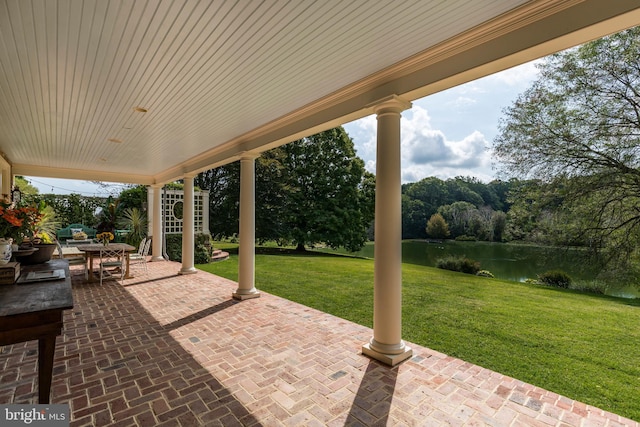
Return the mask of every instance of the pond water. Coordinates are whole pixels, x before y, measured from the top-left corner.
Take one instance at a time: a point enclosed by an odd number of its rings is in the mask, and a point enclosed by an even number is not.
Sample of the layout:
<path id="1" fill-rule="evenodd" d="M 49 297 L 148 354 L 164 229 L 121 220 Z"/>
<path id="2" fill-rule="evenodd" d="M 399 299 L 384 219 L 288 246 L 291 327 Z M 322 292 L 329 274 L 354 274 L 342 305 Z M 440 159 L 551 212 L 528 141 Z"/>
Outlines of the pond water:
<path id="1" fill-rule="evenodd" d="M 490 271 L 497 278 L 516 281 L 524 281 L 529 278 L 535 279 L 539 274 L 555 269 L 563 270 L 575 280 L 591 280 L 595 278 L 598 272 L 584 258 L 584 253 L 579 250 L 537 246 L 482 242 L 467 242 L 445 241 L 441 243 L 430 243 L 423 241 L 403 241 L 402 248 L 402 256 L 403 262 L 434 267 L 438 259 L 451 255 L 462 255 L 480 262 L 481 269 Z M 613 296 L 638 297 L 640 294 L 636 288 L 626 288 L 610 292 Z M 372 259 L 374 255 L 374 244 L 368 244 L 360 251 L 354 254 Z"/>

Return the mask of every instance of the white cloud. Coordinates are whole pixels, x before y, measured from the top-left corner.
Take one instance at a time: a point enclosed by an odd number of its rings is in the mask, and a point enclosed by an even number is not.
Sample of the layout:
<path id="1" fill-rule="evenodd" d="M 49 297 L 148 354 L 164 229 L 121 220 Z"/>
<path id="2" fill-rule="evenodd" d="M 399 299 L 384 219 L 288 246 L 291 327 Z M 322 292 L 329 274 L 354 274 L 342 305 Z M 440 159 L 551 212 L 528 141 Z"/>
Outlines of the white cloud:
<path id="1" fill-rule="evenodd" d="M 431 118 L 426 108 L 414 104 L 413 108 L 403 114 L 401 134 L 402 178 L 403 182 L 414 182 L 429 176 L 435 176 L 444 179 L 462 175 L 467 176 L 474 176 L 485 181 L 492 180 L 490 154 L 487 148 L 488 143 L 482 133 L 478 131 L 472 131 L 465 137 L 460 140 L 450 140 L 443 131 L 432 127 Z M 359 156 L 364 159 L 367 171 L 375 173 L 376 122 L 375 116 L 370 116 L 344 126 L 354 141 Z"/>
<path id="2" fill-rule="evenodd" d="M 539 71 L 535 65 L 538 64 L 543 60 L 535 60 L 503 71 L 486 77 L 482 79 L 487 81 L 482 83 L 492 83 L 505 84 L 512 87 L 521 86 L 527 86 L 538 77 Z"/>
<path id="3" fill-rule="evenodd" d="M 408 181 L 419 179 L 432 175 L 444 178 L 461 175 L 488 176 L 491 165 L 490 153 L 487 149 L 488 144 L 484 136 L 479 131 L 473 131 L 463 139 L 458 141 L 448 139 L 443 131 L 431 128 L 427 110 L 418 106 L 414 106 L 412 118 L 403 119 L 402 126 L 402 158 L 403 180 Z"/>
<path id="4" fill-rule="evenodd" d="M 455 107 L 462 107 L 462 108 L 474 105 L 478 103 L 478 99 L 466 96 L 458 96 L 458 97 L 452 100 L 449 104 L 450 106 Z"/>

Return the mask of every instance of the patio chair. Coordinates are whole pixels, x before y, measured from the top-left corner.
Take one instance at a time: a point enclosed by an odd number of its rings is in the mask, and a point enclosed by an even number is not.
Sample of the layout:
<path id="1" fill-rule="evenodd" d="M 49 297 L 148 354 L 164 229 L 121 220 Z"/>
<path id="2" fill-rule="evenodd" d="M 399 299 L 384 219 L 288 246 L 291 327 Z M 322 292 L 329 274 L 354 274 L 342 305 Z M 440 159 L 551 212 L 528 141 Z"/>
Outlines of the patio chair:
<path id="1" fill-rule="evenodd" d="M 100 281 L 101 286 L 104 278 L 115 278 L 120 275 L 120 280 L 124 280 L 125 268 L 125 248 L 119 249 L 106 247 L 100 249 L 100 263 L 99 267 Z"/>
<path id="2" fill-rule="evenodd" d="M 69 266 L 76 265 L 82 265 L 83 269 L 83 273 L 86 281 L 88 277 L 88 273 L 87 262 L 85 255 L 76 255 L 69 257 L 65 257 L 62 246 L 59 241 L 56 241 L 57 249 L 60 259 L 65 259 L 69 262 Z"/>
<path id="3" fill-rule="evenodd" d="M 130 254 L 130 267 L 133 267 L 135 265 L 141 265 L 144 267 L 145 273 L 148 273 L 147 264 L 147 260 L 151 246 L 152 241 L 150 237 L 149 239 L 145 239 L 141 242 L 137 253 Z"/>
<path id="4" fill-rule="evenodd" d="M 142 255 L 144 250 L 144 247 L 146 243 L 147 239 L 147 237 L 144 237 L 139 244 L 137 252 L 134 254 L 130 254 L 130 256 L 135 255 Z"/>

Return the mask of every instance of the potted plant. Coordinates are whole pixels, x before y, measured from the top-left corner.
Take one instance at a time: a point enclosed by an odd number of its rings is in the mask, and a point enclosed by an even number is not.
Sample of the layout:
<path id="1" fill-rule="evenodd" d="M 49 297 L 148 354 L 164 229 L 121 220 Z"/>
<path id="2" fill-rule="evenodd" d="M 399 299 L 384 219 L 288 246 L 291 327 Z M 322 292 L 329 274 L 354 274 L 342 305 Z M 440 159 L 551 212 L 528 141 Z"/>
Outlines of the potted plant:
<path id="1" fill-rule="evenodd" d="M 5 198 L 0 200 L 0 264 L 5 264 L 9 262 L 12 252 L 18 249 L 17 245 L 25 239 L 33 235 L 32 229 L 35 223 L 39 221 L 41 217 L 39 210 L 35 207 L 19 207 Z M 15 244 L 15 249 L 11 247 Z"/>
<path id="2" fill-rule="evenodd" d="M 32 226 L 32 237 L 22 244 L 26 247 L 33 247 L 39 250 L 29 255 L 21 258 L 19 261 L 25 264 L 37 264 L 46 262 L 50 260 L 57 246 L 55 242 L 55 233 L 59 226 L 54 209 L 50 206 L 46 206 L 42 201 L 38 207 L 39 216 L 38 221 Z"/>

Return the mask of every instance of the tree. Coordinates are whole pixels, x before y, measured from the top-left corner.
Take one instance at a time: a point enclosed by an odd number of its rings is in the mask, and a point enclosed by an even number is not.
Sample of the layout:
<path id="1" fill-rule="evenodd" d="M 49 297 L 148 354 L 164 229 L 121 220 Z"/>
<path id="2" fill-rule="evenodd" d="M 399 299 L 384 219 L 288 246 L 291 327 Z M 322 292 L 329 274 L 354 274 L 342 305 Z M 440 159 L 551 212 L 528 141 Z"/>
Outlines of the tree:
<path id="1" fill-rule="evenodd" d="M 443 239 L 448 237 L 450 233 L 446 222 L 440 213 L 436 213 L 431 216 L 427 223 L 426 230 L 427 235 L 433 238 L 438 239 Z"/>
<path id="2" fill-rule="evenodd" d="M 506 227 L 507 215 L 502 211 L 493 211 L 491 218 L 491 240 L 497 242 L 503 241 L 504 232 Z"/>
<path id="3" fill-rule="evenodd" d="M 403 186 L 403 194 L 405 194 L 412 199 L 420 200 L 423 204 L 425 208 L 425 217 L 427 218 L 436 213 L 439 206 L 451 203 L 451 199 L 447 184 L 438 178 L 434 177 L 428 177 L 416 182 Z"/>
<path id="4" fill-rule="evenodd" d="M 39 190 L 34 186 L 29 183 L 24 177 L 20 176 L 15 176 L 14 178 L 14 182 L 15 186 L 19 188 L 19 189 L 23 195 L 34 195 L 39 193 Z"/>
<path id="5" fill-rule="evenodd" d="M 494 146 L 495 154 L 502 164 L 502 172 L 522 177 L 534 177 L 539 179 L 562 200 L 562 209 L 572 215 L 564 230 L 575 234 L 566 240 L 587 242 L 600 256 L 603 262 L 627 261 L 634 252 L 640 227 L 640 114 L 640 28 L 636 27 L 549 57 L 540 66 L 540 78 L 505 111 Z M 557 197 L 540 197 L 553 202 Z"/>
<path id="6" fill-rule="evenodd" d="M 486 203 L 479 194 L 470 188 L 470 183 L 458 177 L 454 179 L 450 179 L 445 182 L 447 189 L 448 198 L 449 203 L 457 201 L 469 202 L 478 208 Z"/>
<path id="7" fill-rule="evenodd" d="M 39 204 L 42 202 L 47 205 L 52 206 L 56 214 L 56 218 L 60 223 L 62 227 L 76 223 L 91 226 L 95 226 L 96 222 L 96 214 L 100 207 L 104 205 L 106 199 L 103 198 L 82 196 L 78 194 L 63 195 L 49 194 L 29 194 L 23 197 L 26 204 Z"/>
<path id="8" fill-rule="evenodd" d="M 458 201 L 448 205 L 444 205 L 438 208 L 438 213 L 442 215 L 447 222 L 450 228 L 453 237 L 472 234 L 471 227 L 471 220 L 477 208 L 472 204 L 464 201 Z"/>
<path id="9" fill-rule="evenodd" d="M 364 171 L 364 162 L 356 156 L 353 142 L 343 128 L 339 127 L 285 145 L 263 153 L 256 161 L 256 238 L 260 241 L 272 240 L 294 242 L 299 250 L 304 250 L 305 246 L 321 242 L 331 247 L 342 246 L 349 250 L 357 250 L 362 247 L 367 239 L 367 232 L 373 219 L 374 211 L 375 176 Z M 238 162 L 199 174 L 194 182 L 210 191 L 210 227 L 214 235 L 231 236 L 238 232 L 240 169 Z"/>
<path id="10" fill-rule="evenodd" d="M 224 237 L 228 237 L 238 233 L 239 221 L 239 200 L 240 178 L 240 162 L 235 162 L 220 167 L 203 172 L 197 175 L 194 180 L 194 184 L 205 190 L 208 190 L 210 194 L 209 201 L 209 225 L 210 231 L 213 236 Z"/>
<path id="11" fill-rule="evenodd" d="M 285 168 L 284 161 L 286 154 L 285 150 L 279 149 L 273 149 L 262 154 L 256 161 L 256 198 L 259 202 L 256 206 L 256 238 L 261 242 L 272 240 L 284 244 L 289 237 L 285 224 L 286 213 L 285 209 L 288 192 L 287 176 L 288 172 Z"/>
<path id="12" fill-rule="evenodd" d="M 424 225 L 428 218 L 426 214 L 427 210 L 424 203 L 421 200 L 413 199 L 406 194 L 402 194 L 402 239 L 409 239 L 424 238 L 426 237 Z"/>
<path id="13" fill-rule="evenodd" d="M 333 248 L 343 247 L 354 252 L 363 246 L 367 238 L 367 230 L 373 217 L 373 206 L 371 186 L 366 184 L 372 179 L 365 174 L 364 162 L 356 155 L 353 142 L 341 126 L 285 145 L 279 148 L 284 151 L 283 164 L 286 170 L 285 183 L 288 192 L 285 202 L 284 226 L 292 241 L 296 243 L 298 250 L 304 250 L 304 246 L 322 242 Z"/>
<path id="14" fill-rule="evenodd" d="M 120 200 L 120 207 L 122 210 L 135 208 L 143 211 L 150 207 L 147 206 L 147 199 L 148 191 L 146 186 L 142 185 L 135 185 L 121 191 L 117 198 Z"/>

